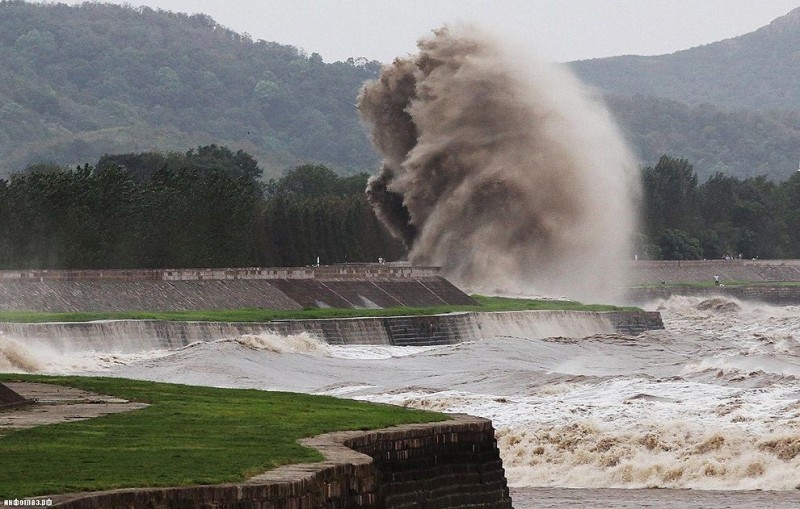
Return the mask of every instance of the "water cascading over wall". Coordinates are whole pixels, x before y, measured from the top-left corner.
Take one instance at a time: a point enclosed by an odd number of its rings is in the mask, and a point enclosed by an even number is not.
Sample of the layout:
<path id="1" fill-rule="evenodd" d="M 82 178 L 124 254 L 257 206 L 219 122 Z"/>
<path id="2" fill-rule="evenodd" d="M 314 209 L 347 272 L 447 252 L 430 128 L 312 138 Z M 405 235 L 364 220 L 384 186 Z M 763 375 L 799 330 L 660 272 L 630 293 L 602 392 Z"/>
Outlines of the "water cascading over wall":
<path id="1" fill-rule="evenodd" d="M 126 354 L 183 347 L 198 341 L 211 341 L 248 335 L 272 334 L 284 336 L 309 335 L 331 344 L 394 345 L 399 346 L 432 346 L 490 339 L 501 336 L 534 339 L 550 337 L 584 337 L 596 334 L 621 333 L 633 336 L 645 330 L 664 328 L 659 313 L 639 311 L 596 312 L 566 311 L 519 311 L 487 313 L 460 313 L 439 315 L 310 320 L 292 320 L 261 323 L 175 322 L 151 320 L 125 320 L 72 323 L 0 323 L 0 368 L 37 372 L 37 356 L 89 351 Z M 38 355 L 26 355 L 25 351 L 39 351 Z"/>

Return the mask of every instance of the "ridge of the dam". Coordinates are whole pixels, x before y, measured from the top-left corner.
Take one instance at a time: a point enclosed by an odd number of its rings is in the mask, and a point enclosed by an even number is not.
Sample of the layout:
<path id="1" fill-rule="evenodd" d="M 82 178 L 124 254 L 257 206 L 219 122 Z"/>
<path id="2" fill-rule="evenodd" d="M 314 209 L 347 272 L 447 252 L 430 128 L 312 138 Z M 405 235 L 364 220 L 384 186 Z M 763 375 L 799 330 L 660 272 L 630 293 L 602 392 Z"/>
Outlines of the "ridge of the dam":
<path id="1" fill-rule="evenodd" d="M 384 264 L 351 264 L 322 267 L 131 270 L 89 270 L 73 271 L 51 270 L 0 271 L 0 311 L 78 312 L 83 311 L 164 311 L 257 308 L 285 310 L 332 307 L 343 308 L 424 307 L 478 303 L 439 274 L 439 268 Z M 292 320 L 278 320 L 265 323 L 178 322 L 155 320 L 123 320 L 65 323 L 0 323 L 0 332 L 14 337 L 83 349 L 107 348 L 113 351 L 137 350 L 148 344 L 151 348 L 172 348 L 185 346 L 190 343 L 246 334 L 274 333 L 283 335 L 309 333 L 331 344 L 363 344 L 404 346 L 441 345 L 511 335 L 523 337 L 582 336 L 616 333 L 634 335 L 650 329 L 664 328 L 659 312 L 629 311 L 599 312 L 558 311 L 513 311 L 456 313 L 435 315 Z"/>
<path id="2" fill-rule="evenodd" d="M 306 308 L 359 308 L 426 307 L 446 305 L 477 304 L 474 300 L 440 275 L 438 267 L 415 267 L 384 264 L 347 264 L 323 267 L 130 270 L 44 270 L 0 271 L 0 311 L 85 312 L 216 310 L 258 308 L 280 310 L 298 310 Z"/>

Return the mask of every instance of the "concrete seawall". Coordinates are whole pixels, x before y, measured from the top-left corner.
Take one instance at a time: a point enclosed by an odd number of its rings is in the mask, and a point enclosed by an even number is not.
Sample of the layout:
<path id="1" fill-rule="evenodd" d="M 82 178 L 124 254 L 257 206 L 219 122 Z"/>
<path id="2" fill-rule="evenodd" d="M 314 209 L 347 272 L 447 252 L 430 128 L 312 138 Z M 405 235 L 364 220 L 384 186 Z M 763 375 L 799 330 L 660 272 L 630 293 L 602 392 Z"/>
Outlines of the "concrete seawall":
<path id="1" fill-rule="evenodd" d="M 678 283 L 712 282 L 715 275 L 719 276 L 722 283 L 736 281 L 744 281 L 756 283 L 775 282 L 800 282 L 800 260 L 718 260 L 640 261 L 632 262 L 629 266 L 629 284 L 634 285 L 659 284 L 663 281 L 669 284 Z"/>
<path id="2" fill-rule="evenodd" d="M 734 260 L 654 261 L 637 261 L 630 264 L 630 284 L 642 286 L 628 289 L 627 302 L 640 304 L 659 299 L 666 299 L 673 295 L 698 296 L 708 298 L 719 296 L 744 300 L 751 300 L 780 305 L 800 304 L 800 260 Z M 699 287 L 679 286 L 695 283 L 711 284 L 714 280 L 714 276 L 718 276 L 722 286 Z"/>
<path id="3" fill-rule="evenodd" d="M 500 336 L 520 337 L 533 339 L 556 336 L 581 337 L 596 334 L 621 333 L 633 336 L 646 330 L 664 328 L 659 313 L 638 311 L 600 312 L 566 311 L 515 311 L 517 312 L 457 313 L 440 315 L 337 319 L 276 321 L 267 323 L 177 322 L 150 320 L 117 320 L 113 321 L 40 323 L 0 323 L 0 333 L 27 342 L 39 342 L 59 351 L 90 350 L 109 352 L 132 353 L 145 350 L 179 348 L 198 341 L 208 341 L 250 334 L 274 333 L 283 335 L 309 333 L 330 344 L 363 344 L 409 346 L 428 346 L 489 339 Z"/>
<path id="4" fill-rule="evenodd" d="M 507 509 L 512 507 L 504 471 L 494 436 L 494 430 L 489 420 L 456 414 L 452 420 L 440 423 L 407 425 L 383 430 L 330 433 L 302 441 L 304 445 L 319 449 L 327 459 L 323 463 L 291 465 L 275 469 L 238 484 L 161 488 L 126 489 L 51 497 L 55 507 L 78 509 L 147 507 L 153 509 L 253 509 L 290 509 L 343 508 L 394 509 L 417 507 L 440 509 L 467 507 L 479 509 Z"/>
<path id="5" fill-rule="evenodd" d="M 741 300 L 757 301 L 770 304 L 785 305 L 800 305 L 800 286 L 777 286 L 760 284 L 756 285 L 728 286 L 701 288 L 684 287 L 672 288 L 667 286 L 663 287 L 634 288 L 629 290 L 627 297 L 629 302 L 639 304 L 661 299 L 667 299 L 673 295 L 693 296 L 707 298 L 719 297 L 734 298 Z"/>
<path id="6" fill-rule="evenodd" d="M 0 271 L 0 311 L 87 312 L 215 310 L 254 308 L 284 310 L 297 310 L 305 308 L 359 308 L 424 307 L 448 305 L 476 305 L 475 301 L 440 275 L 437 267 L 415 267 L 365 264 L 327 267 L 149 270 L 65 271 Z"/>

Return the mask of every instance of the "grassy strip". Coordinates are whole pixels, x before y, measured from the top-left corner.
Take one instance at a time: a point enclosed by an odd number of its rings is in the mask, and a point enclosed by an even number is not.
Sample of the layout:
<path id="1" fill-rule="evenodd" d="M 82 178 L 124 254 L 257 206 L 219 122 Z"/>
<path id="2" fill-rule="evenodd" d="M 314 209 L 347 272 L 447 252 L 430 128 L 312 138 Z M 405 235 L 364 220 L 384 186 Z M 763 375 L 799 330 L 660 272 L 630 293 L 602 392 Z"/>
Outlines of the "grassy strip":
<path id="1" fill-rule="evenodd" d="M 473 311 L 493 312 L 497 311 L 542 310 L 569 310 L 592 311 L 630 310 L 638 308 L 623 308 L 607 305 L 587 305 L 572 301 L 566 301 L 489 297 L 473 295 L 480 305 L 453 305 L 421 308 L 405 307 L 379 309 L 317 308 L 292 311 L 254 309 L 157 312 L 105 312 L 71 313 L 16 312 L 6 311 L 0 312 L 0 321 L 28 323 L 43 322 L 77 322 L 110 319 L 149 319 L 175 321 L 263 322 L 276 320 L 398 316 L 403 315 L 423 315 Z"/>
<path id="2" fill-rule="evenodd" d="M 91 419 L 10 432 L 0 438 L 0 499 L 25 497 L 74 491 L 101 490 L 128 487 L 167 486 L 235 482 L 283 464 L 321 461 L 321 454 L 296 444 L 297 439 L 337 430 L 376 429 L 404 423 L 441 421 L 447 417 L 440 414 L 322 396 L 253 390 L 199 387 L 108 378 L 60 377 L 0 374 L 0 381 L 24 380 L 59 384 L 152 404 L 145 409 Z"/>

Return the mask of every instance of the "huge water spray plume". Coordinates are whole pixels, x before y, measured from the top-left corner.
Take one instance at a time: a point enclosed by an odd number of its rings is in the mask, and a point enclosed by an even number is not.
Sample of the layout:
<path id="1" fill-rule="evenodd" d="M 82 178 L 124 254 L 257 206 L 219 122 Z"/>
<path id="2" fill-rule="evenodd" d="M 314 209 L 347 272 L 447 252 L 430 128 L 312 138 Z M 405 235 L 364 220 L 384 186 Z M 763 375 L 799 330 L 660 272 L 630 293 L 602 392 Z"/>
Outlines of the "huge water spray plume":
<path id="1" fill-rule="evenodd" d="M 418 41 L 419 54 L 384 67 L 378 80 L 365 84 L 357 103 L 363 121 L 370 127 L 372 143 L 385 156 L 380 172 L 370 180 L 366 194 L 376 212 L 392 232 L 407 243 L 411 263 L 442 266 L 446 275 L 467 288 L 568 296 L 585 300 L 612 300 L 622 285 L 623 265 L 628 256 L 631 233 L 635 227 L 639 188 L 636 164 L 603 104 L 562 68 L 509 51 L 473 27 L 439 28 L 432 37 Z"/>

